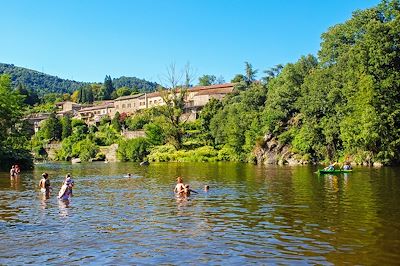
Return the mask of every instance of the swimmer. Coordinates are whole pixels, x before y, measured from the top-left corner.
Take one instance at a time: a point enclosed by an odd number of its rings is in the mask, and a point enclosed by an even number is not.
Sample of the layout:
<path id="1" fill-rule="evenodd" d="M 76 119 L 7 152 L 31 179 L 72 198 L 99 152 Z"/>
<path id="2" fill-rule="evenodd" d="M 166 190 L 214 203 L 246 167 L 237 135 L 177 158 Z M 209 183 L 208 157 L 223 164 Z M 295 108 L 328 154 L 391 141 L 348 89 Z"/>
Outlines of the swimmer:
<path id="1" fill-rule="evenodd" d="M 48 179 L 48 175 L 47 173 L 43 173 L 42 176 L 41 181 L 40 179 L 39 186 L 40 188 L 42 193 L 49 194 L 51 189 L 52 189 L 50 185 L 50 180 Z"/>
<path id="2" fill-rule="evenodd" d="M 209 185 L 205 185 L 204 187 L 204 191 L 207 192 L 208 192 L 209 188 Z"/>
<path id="3" fill-rule="evenodd" d="M 184 196 L 189 197 L 191 193 L 192 192 L 197 194 L 199 193 L 191 189 L 190 188 L 189 184 L 186 184 L 183 190 L 180 194 L 182 193 Z"/>

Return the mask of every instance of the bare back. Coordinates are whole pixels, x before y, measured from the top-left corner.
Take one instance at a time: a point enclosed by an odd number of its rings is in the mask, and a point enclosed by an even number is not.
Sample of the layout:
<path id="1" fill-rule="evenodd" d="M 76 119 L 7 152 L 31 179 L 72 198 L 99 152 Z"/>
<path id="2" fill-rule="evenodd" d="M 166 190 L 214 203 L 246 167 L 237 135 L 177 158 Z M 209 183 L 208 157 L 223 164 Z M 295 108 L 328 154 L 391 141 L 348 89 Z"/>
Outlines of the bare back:
<path id="1" fill-rule="evenodd" d="M 174 191 L 176 193 L 180 193 L 185 189 L 185 185 L 183 183 L 179 183 L 175 186 Z"/>

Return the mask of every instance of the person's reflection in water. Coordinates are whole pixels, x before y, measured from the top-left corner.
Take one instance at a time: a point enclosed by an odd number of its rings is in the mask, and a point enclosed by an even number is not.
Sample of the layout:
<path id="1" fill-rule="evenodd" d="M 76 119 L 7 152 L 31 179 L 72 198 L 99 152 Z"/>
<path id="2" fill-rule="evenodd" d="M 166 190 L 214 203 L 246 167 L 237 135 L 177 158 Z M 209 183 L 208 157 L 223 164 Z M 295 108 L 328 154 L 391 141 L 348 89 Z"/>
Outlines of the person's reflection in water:
<path id="1" fill-rule="evenodd" d="M 10 179 L 10 188 L 16 190 L 20 190 L 20 178 L 19 176 L 15 176 L 11 178 Z"/>
<path id="2" fill-rule="evenodd" d="M 47 201 L 50 197 L 50 193 L 42 193 L 41 198 L 41 207 L 42 209 L 46 209 L 47 207 Z"/>
<path id="3" fill-rule="evenodd" d="M 338 181 L 338 177 L 334 175 L 328 175 L 329 181 L 329 185 L 332 191 L 337 192 L 339 191 Z"/>
<path id="4" fill-rule="evenodd" d="M 346 190 L 348 187 L 348 173 L 344 173 L 343 175 L 343 179 L 344 189 Z"/>
<path id="5" fill-rule="evenodd" d="M 60 200 L 62 199 L 58 200 L 59 204 L 59 213 L 60 217 L 67 217 L 69 216 L 69 212 L 70 200 Z"/>

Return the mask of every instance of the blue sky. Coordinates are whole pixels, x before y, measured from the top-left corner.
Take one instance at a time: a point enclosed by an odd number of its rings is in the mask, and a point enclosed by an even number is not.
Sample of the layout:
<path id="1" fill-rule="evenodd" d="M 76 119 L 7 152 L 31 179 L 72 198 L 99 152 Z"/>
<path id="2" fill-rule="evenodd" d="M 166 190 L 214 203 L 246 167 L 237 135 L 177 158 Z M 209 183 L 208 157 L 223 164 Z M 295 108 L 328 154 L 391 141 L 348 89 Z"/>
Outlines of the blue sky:
<path id="1" fill-rule="evenodd" d="M 345 21 L 350 18 L 353 11 L 378 5 L 379 0 L 333 0 L 329 1 L 315 0 L 258 0 L 119 0 L 111 1 L 77 0 L 61 1 L 28 0 L 24 1 L 2 0 L 0 4 L 1 39 L 0 44 L 0 62 L 13 64 L 65 78 L 81 81 L 103 81 L 106 74 L 112 77 L 134 76 L 152 81 L 159 82 L 161 76 L 165 74 L 167 66 L 174 63 L 179 70 L 188 62 L 194 68 L 196 76 L 207 74 L 223 76 L 227 82 L 236 74 L 244 72 L 244 62 L 248 60 L 259 72 L 258 78 L 262 77 L 262 71 L 281 63 L 295 62 L 303 55 L 317 53 L 320 43 L 320 36 L 331 26 Z"/>

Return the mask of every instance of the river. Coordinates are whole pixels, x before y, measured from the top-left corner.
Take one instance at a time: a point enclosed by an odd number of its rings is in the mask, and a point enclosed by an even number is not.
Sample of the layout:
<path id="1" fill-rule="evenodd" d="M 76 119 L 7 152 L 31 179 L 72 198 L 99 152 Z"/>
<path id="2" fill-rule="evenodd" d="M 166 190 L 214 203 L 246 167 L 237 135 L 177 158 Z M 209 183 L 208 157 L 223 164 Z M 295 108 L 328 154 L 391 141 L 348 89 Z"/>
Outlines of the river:
<path id="1" fill-rule="evenodd" d="M 0 265 L 40 264 L 66 264 L 70 265 L 97 264 L 129 265 L 136 264 L 182 264 L 187 263 L 196 265 L 289 264 L 326 264 L 397 265 L 400 260 L 400 168 L 373 168 L 359 167 L 349 174 L 319 176 L 314 173 L 315 167 L 262 166 L 234 163 L 154 163 L 148 166 L 140 166 L 135 163 L 96 163 L 80 164 L 51 163 L 37 165 L 33 171 L 25 172 L 16 180 L 10 180 L 8 173 L 0 172 Z M 58 201 L 56 195 L 67 172 L 72 174 L 75 181 L 74 196 L 68 204 Z M 177 199 L 172 192 L 177 176 L 182 176 L 198 194 L 192 194 L 189 199 Z M 47 200 L 39 191 L 38 184 L 42 172 L 48 172 L 54 191 Z M 203 191 L 204 184 L 211 186 L 208 192 Z M 133 173 L 131 178 L 123 177 L 128 173 Z"/>

